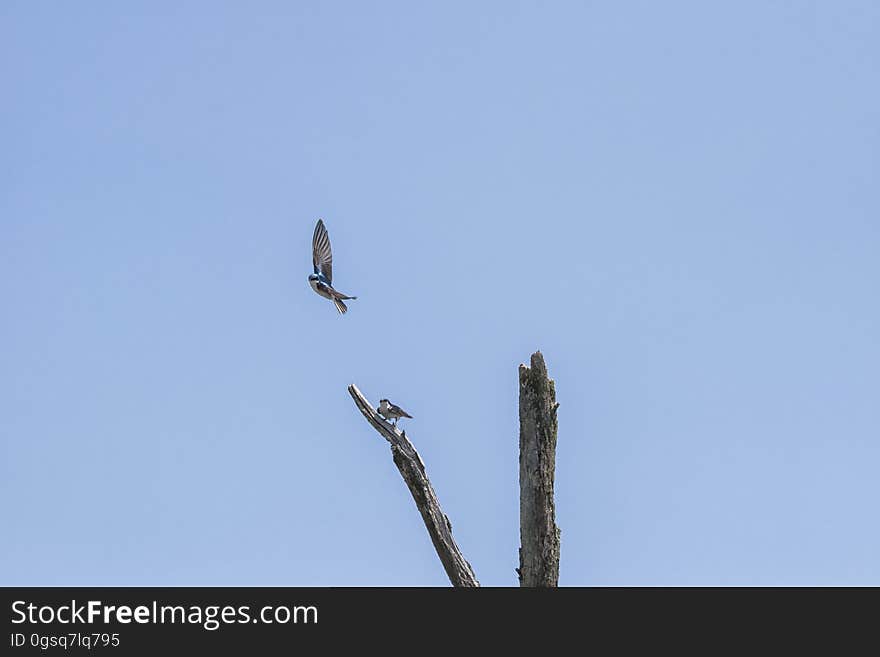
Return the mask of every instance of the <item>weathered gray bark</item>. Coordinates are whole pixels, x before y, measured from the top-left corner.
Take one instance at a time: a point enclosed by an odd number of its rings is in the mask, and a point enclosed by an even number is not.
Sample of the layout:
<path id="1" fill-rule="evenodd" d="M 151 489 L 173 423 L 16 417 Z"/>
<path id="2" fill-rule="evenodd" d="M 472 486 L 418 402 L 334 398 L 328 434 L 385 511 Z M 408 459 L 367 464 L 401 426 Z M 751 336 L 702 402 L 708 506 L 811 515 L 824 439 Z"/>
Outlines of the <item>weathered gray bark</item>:
<path id="1" fill-rule="evenodd" d="M 520 527 L 521 537 L 519 577 L 521 587 L 554 587 L 558 585 L 560 550 L 560 531 L 555 522 L 554 484 L 557 435 L 557 407 L 554 382 L 549 378 L 542 354 L 539 350 L 531 356 L 531 368 L 521 364 L 519 368 L 520 464 Z"/>
<path id="2" fill-rule="evenodd" d="M 470 565 L 463 556 L 453 537 L 451 524 L 447 516 L 443 513 L 431 484 L 427 476 L 423 462 L 404 432 L 382 419 L 355 385 L 349 385 L 348 391 L 358 408 L 367 420 L 391 445 L 392 457 L 411 493 L 425 524 L 435 549 L 452 584 L 457 587 L 478 587 L 479 584 Z"/>

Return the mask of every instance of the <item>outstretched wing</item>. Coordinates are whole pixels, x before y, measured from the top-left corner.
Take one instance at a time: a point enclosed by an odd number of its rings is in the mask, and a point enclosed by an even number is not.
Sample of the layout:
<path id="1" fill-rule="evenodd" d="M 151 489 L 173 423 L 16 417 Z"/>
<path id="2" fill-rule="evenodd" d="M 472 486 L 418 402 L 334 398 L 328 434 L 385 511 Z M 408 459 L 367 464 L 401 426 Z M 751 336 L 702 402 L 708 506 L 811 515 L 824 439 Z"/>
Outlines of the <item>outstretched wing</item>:
<path id="1" fill-rule="evenodd" d="M 313 263 L 314 273 L 323 275 L 327 282 L 332 284 L 332 256 L 329 236 L 322 220 L 320 218 L 316 225 L 313 237 Z"/>

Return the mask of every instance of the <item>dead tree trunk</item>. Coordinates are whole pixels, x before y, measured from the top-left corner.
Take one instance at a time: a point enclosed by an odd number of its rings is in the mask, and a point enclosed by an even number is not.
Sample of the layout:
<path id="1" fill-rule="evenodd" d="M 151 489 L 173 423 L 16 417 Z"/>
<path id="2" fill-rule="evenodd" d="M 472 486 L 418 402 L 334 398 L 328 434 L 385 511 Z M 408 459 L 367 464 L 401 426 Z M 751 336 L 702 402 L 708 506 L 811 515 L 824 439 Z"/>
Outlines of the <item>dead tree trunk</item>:
<path id="1" fill-rule="evenodd" d="M 557 407 L 554 382 L 549 378 L 542 354 L 538 351 L 531 356 L 531 367 L 519 365 L 520 467 L 520 529 L 521 537 L 519 577 L 521 587 L 558 587 L 560 551 L 560 531 L 555 522 L 554 484 L 557 435 Z"/>
<path id="2" fill-rule="evenodd" d="M 477 587 L 479 584 L 470 565 L 463 556 L 452 535 L 452 528 L 448 517 L 444 514 L 431 484 L 427 476 L 423 462 L 405 433 L 382 419 L 355 385 L 349 385 L 348 391 L 358 408 L 367 420 L 391 445 L 392 457 L 411 493 L 425 524 L 436 551 L 453 586 L 460 587 Z"/>

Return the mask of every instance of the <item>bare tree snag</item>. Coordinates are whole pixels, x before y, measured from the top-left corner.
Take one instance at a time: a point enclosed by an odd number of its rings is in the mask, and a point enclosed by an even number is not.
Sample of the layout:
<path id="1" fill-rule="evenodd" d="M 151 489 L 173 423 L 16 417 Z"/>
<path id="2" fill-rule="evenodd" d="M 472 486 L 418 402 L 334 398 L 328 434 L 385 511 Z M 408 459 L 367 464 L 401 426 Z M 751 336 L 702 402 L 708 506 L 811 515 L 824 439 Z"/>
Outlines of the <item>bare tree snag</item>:
<path id="1" fill-rule="evenodd" d="M 465 560 L 452 535 L 451 523 L 440 507 L 439 502 L 425 471 L 424 463 L 404 432 L 384 420 L 354 384 L 348 386 L 348 391 L 360 411 L 377 432 L 390 443 L 393 460 L 409 489 L 425 524 L 435 549 L 452 584 L 457 587 L 478 587 L 479 583 L 469 563 Z"/>
<path id="2" fill-rule="evenodd" d="M 560 531 L 555 522 L 554 484 L 557 435 L 557 407 L 554 382 L 549 378 L 542 353 L 538 351 L 531 356 L 531 368 L 521 364 L 519 368 L 520 466 L 520 529 L 521 537 L 519 577 L 521 587 L 558 587 L 560 551 Z"/>

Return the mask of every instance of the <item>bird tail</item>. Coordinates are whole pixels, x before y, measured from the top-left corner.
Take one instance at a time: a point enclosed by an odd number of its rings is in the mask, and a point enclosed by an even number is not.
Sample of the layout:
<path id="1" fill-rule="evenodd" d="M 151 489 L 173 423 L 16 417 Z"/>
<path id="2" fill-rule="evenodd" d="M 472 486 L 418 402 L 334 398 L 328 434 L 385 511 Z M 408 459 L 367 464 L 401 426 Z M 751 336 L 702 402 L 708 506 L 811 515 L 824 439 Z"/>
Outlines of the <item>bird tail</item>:
<path id="1" fill-rule="evenodd" d="M 343 302 L 343 300 L 350 300 L 358 298 L 354 296 L 348 296 L 335 290 L 332 290 L 332 299 L 339 313 L 342 314 L 346 313 L 348 307 Z"/>

